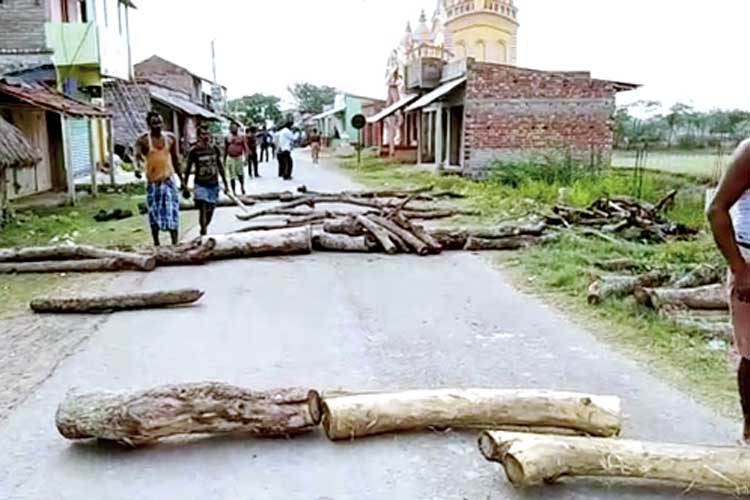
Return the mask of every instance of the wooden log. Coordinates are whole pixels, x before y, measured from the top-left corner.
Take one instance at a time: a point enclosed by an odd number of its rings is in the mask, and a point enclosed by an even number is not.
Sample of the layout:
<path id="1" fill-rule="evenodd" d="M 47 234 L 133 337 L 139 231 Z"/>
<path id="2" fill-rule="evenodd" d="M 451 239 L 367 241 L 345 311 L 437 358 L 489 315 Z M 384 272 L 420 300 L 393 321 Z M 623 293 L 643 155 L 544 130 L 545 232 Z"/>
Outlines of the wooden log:
<path id="1" fill-rule="evenodd" d="M 701 287 L 684 289 L 666 288 L 643 288 L 643 292 L 646 299 L 640 301 L 646 305 L 658 309 L 668 307 L 672 307 L 705 310 L 729 310 L 729 298 L 724 284 L 716 284 Z"/>
<path id="2" fill-rule="evenodd" d="M 463 228 L 441 229 L 434 229 L 430 231 L 430 235 L 438 241 L 445 249 L 454 250 L 463 250 L 469 238 L 475 238 L 483 240 L 492 239 L 499 239 L 520 236 L 542 236 L 546 231 L 548 227 L 546 222 L 542 221 L 537 223 L 527 224 L 520 224 L 504 225 L 494 228 Z"/>
<path id="3" fill-rule="evenodd" d="M 625 258 L 620 258 L 618 259 L 612 259 L 604 261 L 598 262 L 595 265 L 599 268 L 606 271 L 624 271 L 636 269 L 639 267 L 639 264 L 631 259 Z"/>
<path id="4" fill-rule="evenodd" d="M 629 276 L 610 276 L 596 280 L 591 284 L 588 290 L 587 298 L 589 305 L 597 305 L 608 298 L 614 298 L 623 297 L 634 293 L 638 288 L 647 287 L 655 287 L 665 283 L 669 280 L 670 276 L 667 271 L 656 270 L 641 275 Z"/>
<path id="5" fill-rule="evenodd" d="M 169 385 L 143 391 L 125 392 L 97 392 L 85 394 L 69 393 L 58 408 L 56 415 L 57 429 L 64 438 L 75 440 L 97 438 L 131 446 L 145 445 L 166 437 L 191 434 L 213 434 L 246 433 L 260 437 L 286 437 L 313 430 L 320 423 L 319 397 L 316 391 L 299 389 L 279 389 L 268 391 L 254 391 L 219 383 L 208 383 Z"/>
<path id="6" fill-rule="evenodd" d="M 425 243 L 429 249 L 430 253 L 437 254 L 441 253 L 444 247 L 421 225 L 411 223 L 408 219 L 403 216 L 403 214 L 399 214 L 392 219 L 403 228 L 409 231 Z"/>
<path id="7" fill-rule="evenodd" d="M 388 254 L 394 254 L 398 252 L 398 248 L 392 239 L 389 231 L 362 215 L 356 216 L 356 221 L 369 232 L 372 236 L 376 238 L 383 251 Z"/>
<path id="8" fill-rule="evenodd" d="M 338 193 L 329 193 L 312 191 L 307 189 L 305 185 L 296 189 L 301 193 L 311 196 L 334 196 L 343 195 L 358 198 L 406 198 L 416 194 L 417 195 L 431 192 L 435 188 L 432 186 L 428 186 L 402 190 L 382 190 L 360 191 L 345 191 Z"/>
<path id="9" fill-rule="evenodd" d="M 323 426 L 328 437 L 332 440 L 342 440 L 393 432 L 414 431 L 432 428 L 474 428 L 495 429 L 504 425 L 515 426 L 571 429 L 586 434 L 602 436 L 616 436 L 620 432 L 622 419 L 619 397 L 597 396 L 560 392 L 532 390 L 450 389 L 439 390 L 424 390 L 324 398 L 322 402 Z"/>
<path id="10" fill-rule="evenodd" d="M 132 263 L 116 259 L 95 259 L 43 261 L 35 262 L 18 262 L 0 263 L 0 274 L 18 274 L 37 273 L 68 272 L 113 272 L 131 270 L 143 271 L 143 268 L 134 268 Z"/>
<path id="11" fill-rule="evenodd" d="M 467 251 L 509 250 L 516 250 L 527 247 L 535 242 L 535 238 L 528 236 L 522 236 L 492 239 L 479 238 L 471 236 L 467 240 L 463 249 Z"/>
<path id="12" fill-rule="evenodd" d="M 246 221 L 263 216 L 274 215 L 287 215 L 290 210 L 302 206 L 306 206 L 314 209 L 314 201 L 304 198 L 297 200 L 278 206 L 260 210 L 247 214 L 236 214 L 236 216 L 239 220 Z"/>
<path id="13" fill-rule="evenodd" d="M 328 233 L 337 234 L 342 234 L 354 237 L 365 235 L 365 229 L 358 223 L 355 217 L 351 216 L 349 217 L 342 218 L 326 221 L 322 228 Z"/>
<path id="14" fill-rule="evenodd" d="M 723 282 L 727 272 L 717 266 L 705 264 L 696 267 L 689 273 L 677 281 L 672 286 L 672 288 L 694 288 Z"/>
<path id="15" fill-rule="evenodd" d="M 593 477 L 628 478 L 649 481 L 661 481 L 691 490 L 704 491 L 715 491 L 738 495 L 747 495 L 750 490 L 750 449 L 730 446 L 693 446 L 689 445 L 595 438 L 550 436 L 546 435 L 485 431 L 480 434 L 479 445 L 481 452 L 488 460 L 502 464 L 509 480 L 516 488 L 553 483 L 564 477 Z"/>
<path id="16" fill-rule="evenodd" d="M 211 253 L 215 246 L 215 241 L 211 240 L 202 241 L 199 239 L 194 242 L 173 246 L 156 247 L 150 250 L 156 261 L 158 266 L 203 265 L 211 258 Z"/>
<path id="17" fill-rule="evenodd" d="M 180 204 L 180 211 L 189 211 L 196 210 L 198 208 L 193 200 L 189 200 L 181 199 Z M 229 208 L 238 206 L 235 200 L 223 198 L 220 198 L 215 206 L 218 208 Z M 241 196 L 236 198 L 245 206 L 250 206 L 255 205 L 256 201 L 245 196 Z"/>
<path id="18" fill-rule="evenodd" d="M 430 251 L 426 243 L 421 240 L 409 231 L 404 229 L 392 221 L 380 216 L 370 215 L 369 219 L 378 224 L 397 236 L 406 243 L 406 245 L 416 253 L 423 256 L 429 254 Z"/>
<path id="19" fill-rule="evenodd" d="M 238 233 L 212 236 L 204 238 L 204 242 L 209 240 L 214 242 L 214 247 L 211 251 L 211 259 L 218 259 L 271 256 L 280 255 L 308 254 L 312 252 L 312 238 L 310 226 L 296 228 L 257 232 Z"/>
<path id="20" fill-rule="evenodd" d="M 343 234 L 337 234 L 320 231 L 314 233 L 312 241 L 314 249 L 322 251 L 365 253 L 371 252 L 377 248 L 377 243 L 374 248 L 364 235 L 360 236 L 350 236 Z"/>
<path id="21" fill-rule="evenodd" d="M 201 291 L 192 289 L 162 291 L 143 293 L 93 296 L 77 296 L 61 298 L 50 297 L 46 298 L 38 298 L 31 301 L 30 306 L 35 313 L 96 313 L 116 311 L 167 307 L 181 305 L 191 304 L 198 301 L 205 293 Z"/>
<path id="22" fill-rule="evenodd" d="M 134 268 L 138 268 L 145 271 L 150 271 L 155 268 L 156 262 L 154 258 L 140 254 L 99 248 L 88 245 L 58 245 L 54 246 L 0 249 L 0 262 L 28 262 L 85 259 L 117 259 L 122 262 L 126 262 Z"/>
<path id="23" fill-rule="evenodd" d="M 481 215 L 480 212 L 471 210 L 460 210 L 438 209 L 427 211 L 419 211 L 411 209 L 407 209 L 401 212 L 409 219 L 422 220 L 429 220 L 449 218 L 461 215 L 466 216 L 477 216 Z"/>

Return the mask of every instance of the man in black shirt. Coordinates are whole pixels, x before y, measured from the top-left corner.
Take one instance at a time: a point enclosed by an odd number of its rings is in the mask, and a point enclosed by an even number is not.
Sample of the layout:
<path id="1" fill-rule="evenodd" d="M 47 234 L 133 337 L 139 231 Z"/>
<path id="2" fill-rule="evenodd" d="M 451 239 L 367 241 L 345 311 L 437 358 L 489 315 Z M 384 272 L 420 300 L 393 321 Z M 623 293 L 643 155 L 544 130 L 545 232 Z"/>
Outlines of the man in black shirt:
<path id="1" fill-rule="evenodd" d="M 208 129 L 202 127 L 199 131 L 197 144 L 193 147 L 188 156 L 183 195 L 186 199 L 190 197 L 190 193 L 187 187 L 187 181 L 194 165 L 195 167 L 194 194 L 196 207 L 198 207 L 201 236 L 206 236 L 219 198 L 219 176 L 221 176 L 225 191 L 230 192 L 219 148 L 212 144 L 212 138 Z"/>

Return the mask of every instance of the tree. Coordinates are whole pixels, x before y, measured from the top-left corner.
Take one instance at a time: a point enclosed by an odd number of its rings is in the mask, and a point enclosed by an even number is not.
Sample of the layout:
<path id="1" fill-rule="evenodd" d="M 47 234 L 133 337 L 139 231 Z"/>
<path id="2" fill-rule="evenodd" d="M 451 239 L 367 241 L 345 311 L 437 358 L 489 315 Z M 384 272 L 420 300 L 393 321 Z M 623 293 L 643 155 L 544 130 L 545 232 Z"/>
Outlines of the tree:
<path id="1" fill-rule="evenodd" d="M 271 121 L 278 124 L 282 118 L 282 113 L 280 107 L 280 98 L 274 96 L 257 93 L 252 95 L 243 97 L 230 101 L 227 108 L 233 113 L 240 115 L 246 124 L 251 125 L 264 125 L 266 121 Z"/>
<path id="2" fill-rule="evenodd" d="M 668 114 L 664 118 L 668 128 L 668 134 L 667 145 L 671 146 L 674 142 L 676 130 L 685 123 L 687 118 L 694 110 L 690 105 L 678 102 L 671 107 Z"/>
<path id="3" fill-rule="evenodd" d="M 317 114 L 324 111 L 325 106 L 331 105 L 335 102 L 336 89 L 328 86 L 319 86 L 308 83 L 298 83 L 288 87 L 288 91 L 295 101 L 298 110 L 302 113 L 312 113 Z"/>

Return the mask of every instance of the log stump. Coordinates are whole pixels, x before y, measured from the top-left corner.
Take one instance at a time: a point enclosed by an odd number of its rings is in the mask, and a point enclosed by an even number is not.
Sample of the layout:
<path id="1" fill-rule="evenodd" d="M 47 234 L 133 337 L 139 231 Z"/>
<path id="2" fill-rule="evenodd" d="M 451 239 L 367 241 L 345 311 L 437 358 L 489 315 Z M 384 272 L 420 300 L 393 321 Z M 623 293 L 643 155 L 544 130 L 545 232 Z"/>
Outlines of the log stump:
<path id="1" fill-rule="evenodd" d="M 96 313 L 153 308 L 160 308 L 191 304 L 203 298 L 204 292 L 192 289 L 161 291 L 154 292 L 100 296 L 85 296 L 58 298 L 38 298 L 31 301 L 30 306 L 35 313 Z"/>
<path id="2" fill-rule="evenodd" d="M 285 255 L 308 254 L 312 252 L 312 235 L 310 226 L 296 228 L 256 232 L 236 233 L 208 237 L 203 240 L 213 241 L 214 247 L 210 253 L 212 259 L 220 259 Z"/>

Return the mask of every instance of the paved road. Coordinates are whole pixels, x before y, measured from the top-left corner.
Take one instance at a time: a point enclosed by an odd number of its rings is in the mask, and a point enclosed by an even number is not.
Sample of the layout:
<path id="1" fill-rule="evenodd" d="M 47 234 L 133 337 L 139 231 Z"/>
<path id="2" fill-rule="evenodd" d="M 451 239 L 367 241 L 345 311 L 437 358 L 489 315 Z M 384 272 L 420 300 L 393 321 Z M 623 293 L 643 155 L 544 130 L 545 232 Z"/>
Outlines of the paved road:
<path id="1" fill-rule="evenodd" d="M 196 308 L 119 314 L 107 319 L 79 352 L 65 361 L 39 391 L 0 425 L 0 498 L 5 499 L 273 500 L 452 499 L 530 499 L 675 498 L 679 490 L 583 482 L 520 493 L 509 487 L 498 465 L 486 463 L 475 449 L 475 435 L 458 433 L 391 436 L 341 444 L 330 444 L 320 433 L 288 441 L 260 441 L 238 438 L 202 439 L 131 451 L 93 444 L 73 445 L 58 437 L 52 422 L 56 405 L 70 387 L 115 389 L 211 379 L 259 388 L 292 385 L 373 389 L 460 386 L 552 388 L 620 394 L 628 414 L 626 436 L 686 442 L 733 441 L 736 427 L 646 373 L 641 367 L 613 352 L 539 300 L 516 291 L 483 257 L 460 252 L 432 258 L 316 254 L 303 257 L 223 262 L 200 268 L 163 269 L 141 278 L 124 277 L 123 287 L 151 289 L 161 286 L 201 286 L 208 293 Z M 299 160 L 294 185 L 303 182 L 313 189 L 332 189 L 352 185 L 343 175 Z M 283 183 L 272 177 L 273 166 L 267 164 L 255 191 L 277 190 Z M 231 211 L 223 211 L 214 230 L 235 227 Z"/>

